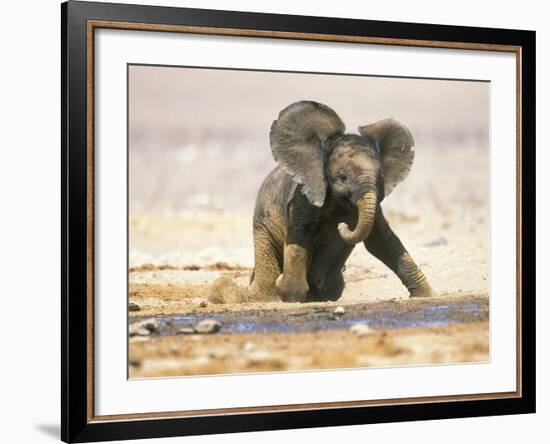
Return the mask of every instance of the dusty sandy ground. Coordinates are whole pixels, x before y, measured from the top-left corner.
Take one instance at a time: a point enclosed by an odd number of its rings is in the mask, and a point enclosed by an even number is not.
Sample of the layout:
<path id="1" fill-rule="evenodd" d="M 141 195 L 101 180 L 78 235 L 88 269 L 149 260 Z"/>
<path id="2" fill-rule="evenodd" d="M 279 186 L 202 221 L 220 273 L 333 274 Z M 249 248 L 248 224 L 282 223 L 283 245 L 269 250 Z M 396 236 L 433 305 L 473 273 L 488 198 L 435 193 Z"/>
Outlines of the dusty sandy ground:
<path id="1" fill-rule="evenodd" d="M 235 334 L 187 335 L 145 338 L 131 338 L 130 343 L 130 359 L 129 374 L 131 378 L 278 371 L 290 371 L 368 367 L 416 365 L 488 361 L 488 322 L 471 322 L 438 328 L 424 327 L 381 331 L 366 337 L 359 337 L 350 331 L 331 331 L 307 333 L 280 334 Z"/>

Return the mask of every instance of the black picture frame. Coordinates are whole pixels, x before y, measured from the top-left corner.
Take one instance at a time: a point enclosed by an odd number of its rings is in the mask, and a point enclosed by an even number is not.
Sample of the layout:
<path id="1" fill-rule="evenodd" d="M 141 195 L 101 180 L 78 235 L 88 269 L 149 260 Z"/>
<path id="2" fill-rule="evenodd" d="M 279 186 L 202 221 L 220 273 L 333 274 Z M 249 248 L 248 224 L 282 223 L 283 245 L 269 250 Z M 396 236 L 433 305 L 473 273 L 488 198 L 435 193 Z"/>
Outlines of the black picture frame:
<path id="1" fill-rule="evenodd" d="M 66 442 L 82 442 L 300 428 L 528 413 L 535 412 L 535 53 L 535 31 L 530 31 L 299 16 L 70 1 L 61 5 L 61 54 L 62 154 L 61 158 L 62 226 L 62 286 L 61 439 Z M 90 75 L 87 43 L 90 20 L 132 23 L 217 28 L 269 32 L 361 37 L 377 39 L 439 42 L 440 47 L 454 47 L 455 43 L 487 45 L 507 45 L 519 48 L 521 88 L 519 92 L 521 120 L 518 197 L 520 205 L 521 230 L 518 234 L 521 254 L 517 261 L 521 271 L 518 289 L 521 295 L 519 339 L 521 391 L 520 395 L 493 399 L 441 400 L 436 402 L 390 403 L 384 405 L 241 412 L 224 415 L 201 415 L 185 417 L 157 417 L 134 419 L 97 419 L 90 415 L 90 373 L 94 370 L 89 358 L 90 341 L 93 337 L 93 308 L 88 299 L 91 284 L 90 267 L 90 191 L 88 146 L 90 142 L 87 80 Z"/>

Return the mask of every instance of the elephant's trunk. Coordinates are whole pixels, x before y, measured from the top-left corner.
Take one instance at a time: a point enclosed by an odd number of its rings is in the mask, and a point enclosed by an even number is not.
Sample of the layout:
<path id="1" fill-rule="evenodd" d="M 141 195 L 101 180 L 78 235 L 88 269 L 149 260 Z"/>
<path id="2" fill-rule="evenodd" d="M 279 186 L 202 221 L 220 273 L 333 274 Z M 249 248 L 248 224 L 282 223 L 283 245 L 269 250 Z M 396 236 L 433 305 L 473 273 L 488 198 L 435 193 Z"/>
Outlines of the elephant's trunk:
<path id="1" fill-rule="evenodd" d="M 358 199 L 356 204 L 358 212 L 358 220 L 355 228 L 352 232 L 345 223 L 339 224 L 338 229 L 343 240 L 348 244 L 353 245 L 366 239 L 370 232 L 374 224 L 377 202 L 377 194 L 376 189 L 371 189 L 366 192 Z"/>

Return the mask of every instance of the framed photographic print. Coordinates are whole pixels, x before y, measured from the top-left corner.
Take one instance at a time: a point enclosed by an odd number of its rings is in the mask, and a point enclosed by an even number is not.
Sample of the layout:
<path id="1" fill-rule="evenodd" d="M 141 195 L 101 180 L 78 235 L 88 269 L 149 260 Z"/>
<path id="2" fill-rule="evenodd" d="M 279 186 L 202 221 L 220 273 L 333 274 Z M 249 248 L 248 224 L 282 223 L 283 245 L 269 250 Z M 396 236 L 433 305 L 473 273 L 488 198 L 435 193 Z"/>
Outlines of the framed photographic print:
<path id="1" fill-rule="evenodd" d="M 535 32 L 527 31 L 68 1 L 62 5 L 62 440 L 79 442 L 535 412 Z"/>

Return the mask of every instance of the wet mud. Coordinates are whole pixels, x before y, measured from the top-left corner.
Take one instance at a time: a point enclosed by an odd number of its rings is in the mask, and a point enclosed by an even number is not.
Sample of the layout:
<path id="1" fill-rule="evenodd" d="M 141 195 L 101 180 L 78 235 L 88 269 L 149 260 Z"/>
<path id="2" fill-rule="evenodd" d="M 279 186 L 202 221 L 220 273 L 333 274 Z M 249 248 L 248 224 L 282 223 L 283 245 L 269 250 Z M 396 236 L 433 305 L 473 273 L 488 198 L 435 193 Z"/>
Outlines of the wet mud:
<path id="1" fill-rule="evenodd" d="M 460 323 L 476 321 L 487 321 L 489 317 L 489 303 L 487 298 L 480 296 L 468 296 L 451 299 L 436 299 L 397 301 L 370 303 L 357 303 L 343 306 L 343 314 L 335 313 L 335 305 L 309 307 L 305 303 L 303 307 L 287 309 L 283 308 L 267 310 L 263 309 L 246 309 L 239 311 L 219 311 L 152 316 L 159 324 L 158 334 L 164 336 L 177 334 L 180 329 L 191 329 L 201 321 L 207 319 L 212 319 L 221 323 L 221 333 L 246 333 L 250 334 L 269 333 L 303 333 L 333 330 L 346 330 L 355 324 L 362 323 L 379 330 L 421 327 L 440 327 Z M 145 316 L 136 316 L 132 318 L 131 323 L 142 321 Z"/>

